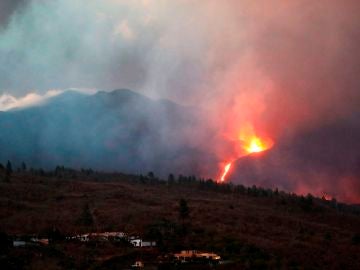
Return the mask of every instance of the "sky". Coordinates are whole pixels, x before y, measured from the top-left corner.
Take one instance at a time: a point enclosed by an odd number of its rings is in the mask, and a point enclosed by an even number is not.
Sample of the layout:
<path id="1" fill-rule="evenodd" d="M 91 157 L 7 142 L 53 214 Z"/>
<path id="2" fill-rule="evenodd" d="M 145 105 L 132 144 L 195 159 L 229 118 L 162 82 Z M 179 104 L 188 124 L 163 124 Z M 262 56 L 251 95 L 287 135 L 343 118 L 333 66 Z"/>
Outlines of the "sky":
<path id="1" fill-rule="evenodd" d="M 208 107 L 213 99 L 215 106 L 226 104 L 238 115 L 261 114 L 266 110 L 266 123 L 277 117 L 284 109 L 288 111 L 286 120 L 300 122 L 305 119 L 321 117 L 336 106 L 342 113 L 359 105 L 357 76 L 360 59 L 357 49 L 359 42 L 359 20 L 357 15 L 360 9 L 358 2 L 350 0 L 343 4 L 333 0 L 327 1 L 259 1 L 255 3 L 249 0 L 238 1 L 188 0 L 169 1 L 161 0 L 100 0 L 57 0 L 45 1 L 41 0 L 17 1 L 2 0 L 0 15 L 0 94 L 6 93 L 18 97 L 34 92 L 41 94 L 54 89 L 81 88 L 112 90 L 120 87 L 133 89 L 151 96 L 173 99 L 180 103 L 201 104 Z M 270 109 L 273 103 L 280 105 Z M 241 106 L 242 113 L 235 111 Z"/>
<path id="2" fill-rule="evenodd" d="M 242 127 L 250 125 L 257 133 L 271 138 L 276 142 L 322 125 L 353 117 L 360 111 L 360 82 L 358 78 L 360 71 L 360 54 L 358 48 L 360 41 L 360 2 L 355 0 L 342 1 L 332 0 L 265 1 L 237 0 L 218 1 L 214 0 L 56 0 L 2 0 L 0 6 L 0 108 L 4 110 L 15 106 L 29 103 L 70 88 L 90 91 L 129 88 L 151 97 L 170 99 L 181 104 L 199 107 L 206 111 L 204 121 L 218 132 L 218 138 L 236 139 Z M 234 159 L 239 153 L 216 142 L 213 146 L 218 155 Z"/>

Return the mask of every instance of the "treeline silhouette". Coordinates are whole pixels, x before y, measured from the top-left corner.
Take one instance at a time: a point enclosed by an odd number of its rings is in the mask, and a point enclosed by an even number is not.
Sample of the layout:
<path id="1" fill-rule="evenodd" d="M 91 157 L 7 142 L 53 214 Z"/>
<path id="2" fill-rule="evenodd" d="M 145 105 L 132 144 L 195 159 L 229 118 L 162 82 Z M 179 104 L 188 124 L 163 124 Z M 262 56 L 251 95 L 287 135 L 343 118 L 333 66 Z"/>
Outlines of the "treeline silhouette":
<path id="1" fill-rule="evenodd" d="M 273 189 L 261 187 L 255 185 L 251 186 L 246 186 L 239 184 L 227 183 L 220 183 L 211 178 L 207 179 L 197 177 L 194 175 L 187 176 L 180 174 L 176 176 L 170 172 L 166 180 L 160 177 L 156 176 L 154 172 L 150 171 L 145 175 L 130 175 L 117 172 L 107 172 L 97 171 L 90 168 L 77 170 L 72 168 L 68 168 L 62 165 L 58 165 L 52 170 L 45 170 L 41 168 L 31 168 L 27 169 L 27 165 L 23 161 L 20 167 L 14 170 L 19 173 L 28 173 L 35 176 L 50 177 L 54 177 L 58 179 L 75 179 L 82 178 L 82 180 L 87 179 L 97 181 L 113 181 L 118 179 L 127 180 L 146 185 L 164 185 L 176 187 L 177 186 L 190 186 L 195 189 L 200 190 L 205 190 L 235 195 L 245 195 L 253 197 L 266 198 L 274 198 L 279 206 L 295 206 L 305 211 L 320 211 L 324 207 L 330 207 L 335 209 L 340 212 L 350 213 L 360 215 L 360 205 L 351 205 L 337 201 L 336 198 L 327 199 L 323 196 L 319 198 L 312 194 L 300 195 L 295 193 L 283 191 L 277 188 Z M 13 171 L 13 167 L 11 162 L 7 160 L 6 167 L 0 163 L 0 179 L 6 182 L 10 182 Z"/>

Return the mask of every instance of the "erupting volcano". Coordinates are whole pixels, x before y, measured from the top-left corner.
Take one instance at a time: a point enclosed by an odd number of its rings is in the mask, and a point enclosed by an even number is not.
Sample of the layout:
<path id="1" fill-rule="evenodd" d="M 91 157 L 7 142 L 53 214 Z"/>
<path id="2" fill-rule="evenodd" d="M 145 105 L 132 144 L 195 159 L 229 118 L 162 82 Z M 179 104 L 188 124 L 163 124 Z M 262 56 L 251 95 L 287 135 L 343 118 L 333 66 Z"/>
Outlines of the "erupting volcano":
<path id="1" fill-rule="evenodd" d="M 274 142 L 268 137 L 264 136 L 265 135 L 260 136 L 257 134 L 253 125 L 246 125 L 245 128 L 241 129 L 240 134 L 238 138 L 241 144 L 243 150 L 248 154 L 256 153 L 264 151 L 269 149 L 273 146 Z"/>
<path id="2" fill-rule="evenodd" d="M 266 141 L 260 139 L 259 137 L 254 136 L 247 145 L 244 146 L 244 148 L 249 154 L 254 153 L 261 152 L 266 150 L 272 146 L 268 147 L 270 146 L 264 142 Z"/>
<path id="3" fill-rule="evenodd" d="M 267 150 L 271 148 L 274 144 L 273 140 L 267 137 L 263 136 L 261 137 L 257 135 L 253 126 L 248 124 L 240 130 L 238 138 L 236 141 L 237 144 L 240 144 L 240 149 L 242 149 L 241 153 L 237 153 L 237 155 L 231 162 L 223 163 L 221 164 L 225 164 L 220 179 L 220 183 L 225 181 L 231 167 L 233 161 L 236 159 L 246 155 L 262 152 Z"/>

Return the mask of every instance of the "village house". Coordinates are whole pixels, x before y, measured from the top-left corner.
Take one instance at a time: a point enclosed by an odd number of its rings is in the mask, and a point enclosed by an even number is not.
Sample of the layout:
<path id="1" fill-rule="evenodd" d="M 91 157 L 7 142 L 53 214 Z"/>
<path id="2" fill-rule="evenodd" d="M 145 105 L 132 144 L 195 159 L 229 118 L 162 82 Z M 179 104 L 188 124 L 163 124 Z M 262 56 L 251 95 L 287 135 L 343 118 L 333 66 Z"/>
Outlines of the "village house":
<path id="1" fill-rule="evenodd" d="M 139 237 L 135 237 L 133 236 L 128 239 L 131 244 L 135 247 L 156 247 L 156 242 L 154 241 L 147 241 L 143 240 Z"/>
<path id="2" fill-rule="evenodd" d="M 27 242 L 26 241 L 14 240 L 13 243 L 13 247 L 23 247 L 27 245 Z"/>
<path id="3" fill-rule="evenodd" d="M 36 237 L 33 237 L 26 241 L 22 240 L 14 240 L 13 242 L 13 246 L 16 247 L 22 247 L 32 245 L 48 245 L 49 243 L 49 239 L 45 238 L 40 239 Z"/>
<path id="4" fill-rule="evenodd" d="M 174 254 L 175 259 L 181 262 L 189 262 L 198 259 L 204 259 L 212 261 L 220 261 L 221 257 L 218 255 L 214 253 L 208 252 L 200 252 L 196 250 L 184 250 L 179 253 Z"/>
<path id="5" fill-rule="evenodd" d="M 31 242 L 36 243 L 42 245 L 49 245 L 49 239 L 45 238 L 40 238 L 40 239 L 36 237 L 34 237 L 30 239 Z"/>
<path id="6" fill-rule="evenodd" d="M 74 236 L 66 237 L 66 239 L 71 240 L 78 240 L 82 242 L 87 242 L 91 240 L 102 241 L 117 241 L 121 239 L 125 239 L 127 238 L 127 234 L 123 232 L 102 232 L 100 233 L 88 233 Z"/>
<path id="7" fill-rule="evenodd" d="M 138 268 L 144 268 L 144 263 L 141 261 L 137 261 L 130 267 L 135 268 L 137 269 Z"/>
<path id="8" fill-rule="evenodd" d="M 114 241 L 122 239 L 124 239 L 128 236 L 123 232 L 104 232 L 100 233 L 91 233 L 89 237 L 90 237 L 90 239 L 98 240 L 103 241 L 108 241 L 112 240 Z"/>
<path id="9" fill-rule="evenodd" d="M 82 242 L 88 242 L 90 239 L 90 234 L 86 233 L 88 234 L 84 234 L 72 236 L 66 237 L 66 240 L 78 240 Z"/>

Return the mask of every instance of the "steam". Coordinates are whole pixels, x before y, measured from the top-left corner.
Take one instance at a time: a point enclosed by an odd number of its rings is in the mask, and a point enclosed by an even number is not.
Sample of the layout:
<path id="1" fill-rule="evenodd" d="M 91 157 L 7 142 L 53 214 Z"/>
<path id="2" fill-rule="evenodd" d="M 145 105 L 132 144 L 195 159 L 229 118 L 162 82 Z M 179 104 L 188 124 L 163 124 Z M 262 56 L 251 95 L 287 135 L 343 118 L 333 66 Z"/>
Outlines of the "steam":
<path id="1" fill-rule="evenodd" d="M 0 27 L 6 25 L 8 25 L 7 24 L 14 12 L 16 12 L 17 9 L 22 7 L 26 2 L 25 0 L 4 0 L 0 2 Z"/>
<path id="2" fill-rule="evenodd" d="M 17 98 L 9 94 L 4 94 L 0 96 L 0 111 L 5 111 L 10 110 L 16 108 L 24 108 L 39 105 L 45 101 L 49 98 L 58 95 L 64 91 L 58 90 L 50 90 L 43 95 L 42 95 L 35 93 L 31 93 L 27 94 L 23 97 Z"/>
<path id="3" fill-rule="evenodd" d="M 275 147 L 285 140 L 289 146 L 293 141 L 301 139 L 298 135 L 350 118 L 360 110 L 360 80 L 360 54 L 357 47 L 360 42 L 360 5 L 358 1 L 352 0 L 341 3 L 337 0 L 263 1 L 240 0 L 218 1 L 181 0 L 176 1 L 156 0 L 129 1 L 125 0 L 54 0 L 50 1 L 32 0 L 6 15 L 1 13 L 3 26 L 0 35 L 0 75 L 1 109 L 7 109 L 27 100 L 37 100 L 51 89 L 83 88 L 102 89 L 130 88 L 154 98 L 168 98 L 178 103 L 198 107 L 202 112 L 203 121 L 215 134 L 202 145 L 204 131 L 190 136 L 200 147 L 207 148 L 210 143 L 219 161 L 223 161 L 234 152 L 228 138 L 237 134 L 240 126 L 252 124 L 257 132 L 275 140 Z M 340 177 L 330 183 L 359 183 L 359 178 L 347 175 L 344 181 Z M 354 161 L 359 148 L 346 148 L 345 160 L 349 154 Z M 334 150 L 335 155 L 343 152 L 341 138 Z M 319 149 L 326 151 L 326 147 L 319 141 Z M 359 124 L 350 123 L 349 132 Z M 29 89 L 38 89 L 36 93 L 29 94 Z M 308 148 L 314 147 L 309 141 Z"/>

